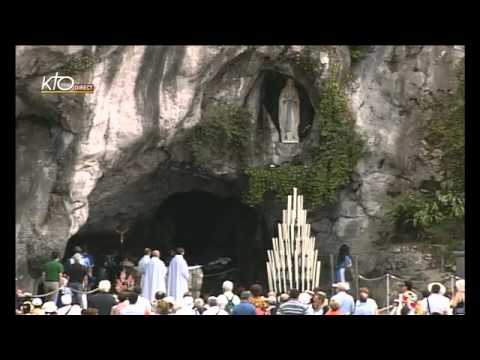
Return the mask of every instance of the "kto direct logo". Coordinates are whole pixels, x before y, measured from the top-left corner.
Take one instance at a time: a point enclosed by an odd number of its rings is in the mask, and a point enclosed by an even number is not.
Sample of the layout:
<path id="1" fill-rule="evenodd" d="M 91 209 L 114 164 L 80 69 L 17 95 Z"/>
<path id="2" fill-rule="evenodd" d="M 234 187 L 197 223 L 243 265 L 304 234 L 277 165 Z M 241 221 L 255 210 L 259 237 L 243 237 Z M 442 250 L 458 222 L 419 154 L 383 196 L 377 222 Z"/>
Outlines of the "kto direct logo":
<path id="1" fill-rule="evenodd" d="M 47 79 L 44 75 L 42 83 L 41 92 L 42 94 L 61 93 L 83 93 L 81 94 L 89 93 L 93 93 L 94 89 L 94 84 L 76 84 L 74 79 L 69 76 L 59 76 L 58 72 L 53 76 L 52 76 Z"/>

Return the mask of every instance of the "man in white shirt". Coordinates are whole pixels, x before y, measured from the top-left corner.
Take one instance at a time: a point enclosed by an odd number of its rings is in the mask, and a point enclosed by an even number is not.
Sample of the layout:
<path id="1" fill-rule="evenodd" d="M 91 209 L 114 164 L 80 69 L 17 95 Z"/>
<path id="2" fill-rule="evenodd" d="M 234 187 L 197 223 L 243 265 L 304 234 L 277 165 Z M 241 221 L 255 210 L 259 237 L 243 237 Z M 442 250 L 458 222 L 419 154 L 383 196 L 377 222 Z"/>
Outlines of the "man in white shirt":
<path id="1" fill-rule="evenodd" d="M 57 315 L 81 315 L 82 311 L 82 308 L 78 305 L 76 304 L 72 305 L 72 295 L 68 294 L 62 295 L 61 300 L 61 301 L 64 306 L 63 306 L 57 310 Z"/>
<path id="2" fill-rule="evenodd" d="M 442 284 L 438 283 L 431 283 L 428 287 L 431 294 L 426 301 L 426 313 L 429 315 L 450 315 L 450 300 L 443 295 L 446 289 Z"/>
<path id="3" fill-rule="evenodd" d="M 208 298 L 208 305 L 209 305 L 208 309 L 204 311 L 202 315 L 230 315 L 226 311 L 221 309 L 218 305 L 217 298 L 212 296 Z"/>
<path id="4" fill-rule="evenodd" d="M 134 292 L 133 292 L 128 295 L 128 297 L 129 305 L 128 305 L 120 311 L 120 315 L 147 315 L 146 312 L 145 308 L 142 304 L 138 304 L 138 294 Z"/>
<path id="5" fill-rule="evenodd" d="M 136 285 L 137 286 L 134 286 L 133 290 L 138 296 L 137 303 L 139 307 L 143 307 L 145 310 L 145 314 L 147 315 L 151 315 L 152 313 L 152 306 L 150 301 L 142 296 L 142 289 L 140 286 Z"/>
<path id="6" fill-rule="evenodd" d="M 145 248 L 144 251 L 144 255 L 140 260 L 138 264 L 138 272 L 141 277 L 140 286 L 143 288 L 144 279 L 147 267 L 149 262 L 150 262 L 151 256 L 151 249 L 149 248 Z"/>

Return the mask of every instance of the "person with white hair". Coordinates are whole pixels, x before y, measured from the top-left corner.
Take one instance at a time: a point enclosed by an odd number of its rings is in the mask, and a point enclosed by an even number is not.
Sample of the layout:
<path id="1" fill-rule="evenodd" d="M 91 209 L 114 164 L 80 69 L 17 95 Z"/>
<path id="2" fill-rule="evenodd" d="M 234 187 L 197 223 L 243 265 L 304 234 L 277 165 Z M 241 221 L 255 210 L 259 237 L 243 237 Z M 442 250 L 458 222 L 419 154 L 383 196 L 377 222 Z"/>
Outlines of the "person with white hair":
<path id="1" fill-rule="evenodd" d="M 89 307 L 94 308 L 98 310 L 98 315 L 110 315 L 113 306 L 117 304 L 115 297 L 110 293 L 111 288 L 111 284 L 109 280 L 101 280 L 98 286 L 99 292 L 92 296 L 89 300 Z"/>
<path id="2" fill-rule="evenodd" d="M 146 299 L 151 303 L 155 299 L 155 295 L 157 291 L 166 292 L 166 283 L 167 269 L 164 263 L 160 258 L 160 251 L 155 249 L 152 253 L 152 257 L 146 267 L 143 287 L 142 290 L 142 296 Z"/>
<path id="3" fill-rule="evenodd" d="M 337 289 L 337 294 L 331 297 L 332 300 L 337 300 L 340 304 L 339 310 L 342 314 L 347 315 L 353 315 L 355 308 L 355 303 L 353 297 L 346 292 L 350 289 L 349 282 L 340 282 L 332 285 Z"/>
<path id="4" fill-rule="evenodd" d="M 223 290 L 223 294 L 219 295 L 217 298 L 218 301 L 226 304 L 224 310 L 228 312 L 230 314 L 232 314 L 233 310 L 234 307 L 240 303 L 240 298 L 236 295 L 233 292 L 233 282 L 226 280 L 228 281 L 224 281 L 222 286 Z"/>
<path id="5" fill-rule="evenodd" d="M 212 296 L 208 298 L 208 303 L 209 307 L 208 309 L 204 311 L 202 315 L 230 315 L 226 311 L 221 309 L 218 303 L 217 297 Z M 223 306 L 227 304 L 222 304 Z"/>
<path id="6" fill-rule="evenodd" d="M 194 301 L 193 297 L 189 296 L 185 296 L 182 301 L 181 307 L 180 309 L 176 311 L 175 315 L 197 315 L 196 311 L 193 309 L 194 305 Z"/>
<path id="7" fill-rule="evenodd" d="M 67 274 L 69 277 L 69 284 L 74 293 L 73 300 L 73 304 L 82 304 L 82 295 L 81 293 L 84 289 L 84 285 L 88 280 L 88 273 L 86 267 L 81 264 L 82 256 L 78 253 L 73 256 L 74 263 L 67 272 Z"/>
<path id="8" fill-rule="evenodd" d="M 61 296 L 61 301 L 64 306 L 63 306 L 57 310 L 57 314 L 60 315 L 81 315 L 82 313 L 82 308 L 77 304 L 72 304 L 72 297 L 70 294 L 66 294 Z"/>

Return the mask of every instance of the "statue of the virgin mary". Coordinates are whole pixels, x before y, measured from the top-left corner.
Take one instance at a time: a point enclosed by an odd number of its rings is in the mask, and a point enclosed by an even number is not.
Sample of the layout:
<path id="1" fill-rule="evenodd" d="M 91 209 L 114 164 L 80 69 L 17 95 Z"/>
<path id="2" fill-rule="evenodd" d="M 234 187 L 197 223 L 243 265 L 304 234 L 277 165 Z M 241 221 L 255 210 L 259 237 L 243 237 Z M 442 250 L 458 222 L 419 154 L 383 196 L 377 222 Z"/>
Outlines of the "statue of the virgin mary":
<path id="1" fill-rule="evenodd" d="M 286 86 L 281 90 L 279 101 L 279 124 L 281 132 L 281 141 L 284 143 L 299 143 L 298 130 L 300 119 L 300 101 L 298 93 L 294 85 L 293 79 L 288 79 Z"/>

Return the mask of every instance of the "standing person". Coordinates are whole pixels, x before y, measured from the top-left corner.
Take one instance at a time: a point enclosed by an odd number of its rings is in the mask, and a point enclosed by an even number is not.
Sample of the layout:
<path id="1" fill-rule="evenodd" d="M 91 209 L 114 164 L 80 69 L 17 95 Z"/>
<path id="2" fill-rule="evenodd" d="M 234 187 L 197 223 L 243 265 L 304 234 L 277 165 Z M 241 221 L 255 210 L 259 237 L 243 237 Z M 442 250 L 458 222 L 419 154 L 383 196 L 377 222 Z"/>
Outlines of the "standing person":
<path id="1" fill-rule="evenodd" d="M 346 268 L 350 268 L 352 265 L 352 259 L 351 259 L 349 247 L 347 245 L 343 244 L 339 249 L 339 253 L 337 258 L 336 271 L 335 273 L 336 277 L 336 281 L 337 283 L 342 282 L 346 282 L 345 273 Z"/>
<path id="2" fill-rule="evenodd" d="M 110 315 L 112 308 L 118 303 L 113 295 L 109 293 L 111 288 L 111 283 L 107 280 L 102 280 L 99 284 L 99 292 L 91 297 L 89 301 L 89 308 L 93 308 L 98 309 L 98 315 Z"/>
<path id="3" fill-rule="evenodd" d="M 145 248 L 144 251 L 144 255 L 140 260 L 138 263 L 138 271 L 141 278 L 140 281 L 140 285 L 143 290 L 144 279 L 147 265 L 150 261 L 151 257 L 151 249 L 149 248 Z"/>
<path id="4" fill-rule="evenodd" d="M 128 304 L 129 306 L 128 295 L 130 293 L 126 292 L 122 292 L 118 294 L 118 304 L 112 307 L 110 315 L 120 315 L 121 310 L 123 310 Z"/>
<path id="5" fill-rule="evenodd" d="M 138 294 L 134 292 L 129 292 L 128 297 L 129 304 L 126 306 L 121 310 L 120 311 L 120 315 L 146 315 L 145 312 L 145 307 L 140 304 L 138 304 Z"/>
<path id="6" fill-rule="evenodd" d="M 268 304 L 265 298 L 262 294 L 263 294 L 263 289 L 261 285 L 259 284 L 255 284 L 251 286 L 250 290 L 252 295 L 250 299 L 250 302 L 256 307 L 257 315 L 265 315 L 268 307 Z"/>
<path id="7" fill-rule="evenodd" d="M 137 302 L 139 306 L 143 306 L 145 311 L 145 315 L 150 315 L 152 314 L 152 310 L 151 301 L 145 298 L 141 295 L 142 293 L 142 289 L 140 286 L 136 285 L 137 286 L 134 286 L 133 290 L 138 296 Z"/>
<path id="8" fill-rule="evenodd" d="M 229 315 L 226 311 L 221 309 L 218 305 L 217 298 L 213 296 L 210 296 L 208 300 L 208 305 L 209 305 L 208 309 L 204 311 L 202 315 Z"/>
<path id="9" fill-rule="evenodd" d="M 54 293 L 48 296 L 47 301 L 53 301 L 56 305 L 58 297 L 58 292 L 60 285 L 62 273 L 64 272 L 64 267 L 60 261 L 60 257 L 58 252 L 54 251 L 51 255 L 51 261 L 47 262 L 44 266 L 43 273 L 44 284 L 44 288 L 47 293 L 54 291 Z"/>
<path id="10" fill-rule="evenodd" d="M 326 313 L 329 309 L 327 304 L 326 295 L 326 294 L 322 292 L 318 292 L 314 294 L 312 298 L 311 303 L 307 312 L 307 315 L 325 315 Z"/>
<path id="11" fill-rule="evenodd" d="M 350 315 L 354 313 L 355 307 L 355 303 L 353 297 L 346 292 L 351 288 L 347 282 L 341 282 L 333 285 L 337 290 L 337 295 L 332 296 L 332 300 L 334 299 L 338 301 L 340 305 L 339 311 L 344 315 Z"/>
<path id="12" fill-rule="evenodd" d="M 67 272 L 67 274 L 69 277 L 69 286 L 72 290 L 74 292 L 73 297 L 73 304 L 82 305 L 82 294 L 80 293 L 84 288 L 84 283 L 87 281 L 88 277 L 87 269 L 81 264 L 82 258 L 81 254 L 78 253 L 73 256 L 74 263 Z"/>
<path id="13" fill-rule="evenodd" d="M 456 281 L 455 286 L 457 291 L 454 296 L 451 303 L 452 310 L 452 314 L 455 315 L 465 315 L 465 281 L 466 280 L 463 279 Z"/>
<path id="14" fill-rule="evenodd" d="M 176 302 L 178 302 L 182 299 L 184 294 L 188 291 L 188 282 L 189 274 L 188 265 L 183 256 L 185 252 L 183 248 L 177 248 L 175 257 L 171 261 L 169 265 L 168 272 L 168 281 L 167 294 L 175 299 Z"/>
<path id="15" fill-rule="evenodd" d="M 185 296 L 182 301 L 181 307 L 180 309 L 176 311 L 175 315 L 197 315 L 196 311 L 194 309 L 194 301 L 193 297 L 189 296 Z"/>
<path id="16" fill-rule="evenodd" d="M 84 264 L 83 265 L 87 268 L 88 276 L 88 287 L 90 290 L 90 286 L 93 285 L 93 284 L 95 280 L 93 276 L 93 272 L 94 264 L 93 256 L 89 253 L 86 246 L 84 246 L 83 251 L 82 253 L 81 253 L 84 260 Z"/>
<path id="17" fill-rule="evenodd" d="M 369 298 L 369 292 L 368 288 L 364 287 L 359 289 L 359 298 L 356 303 L 355 308 L 354 315 L 377 315 L 378 313 L 378 308 L 377 304 L 374 299 Z"/>
<path id="18" fill-rule="evenodd" d="M 164 263 L 160 258 L 160 251 L 155 249 L 152 253 L 152 257 L 146 268 L 144 286 L 142 290 L 142 294 L 144 298 L 151 302 L 154 300 L 156 291 L 166 292 L 166 281 L 167 269 Z"/>
<path id="19" fill-rule="evenodd" d="M 436 282 L 428 285 L 428 289 L 431 294 L 428 297 L 426 301 L 427 305 L 427 315 L 449 315 L 450 309 L 450 302 L 448 298 L 444 296 L 446 289 L 444 285 Z"/>
<path id="20" fill-rule="evenodd" d="M 57 311 L 57 315 L 81 315 L 82 311 L 82 309 L 79 305 L 75 304 L 72 304 L 72 296 L 68 294 L 66 294 L 61 297 L 61 301 L 63 306 L 58 309 Z"/>
<path id="21" fill-rule="evenodd" d="M 203 313 L 206 309 L 204 305 L 204 302 L 202 298 L 196 298 L 194 302 L 194 310 L 197 316 L 198 315 L 202 315 Z"/>
<path id="22" fill-rule="evenodd" d="M 224 302 L 226 303 L 225 310 L 230 314 L 232 314 L 233 308 L 240 303 L 240 298 L 232 292 L 234 287 L 232 282 L 227 280 L 223 282 L 222 286 L 223 290 L 223 294 L 222 294 L 218 296 L 218 300 L 223 303 Z"/>
<path id="23" fill-rule="evenodd" d="M 81 247 L 79 246 L 75 246 L 74 250 L 74 254 L 69 260 L 69 264 L 71 267 L 74 263 L 75 265 L 75 256 L 78 255 L 80 256 L 80 264 L 84 266 L 85 266 L 85 260 L 82 254 L 83 252 Z"/>
<path id="24" fill-rule="evenodd" d="M 116 278 L 116 283 L 115 290 L 117 294 L 124 291 L 130 291 L 134 288 L 135 280 L 132 271 L 133 270 L 129 267 L 124 267 L 119 274 L 117 280 Z"/>
<path id="25" fill-rule="evenodd" d="M 309 307 L 298 300 L 300 293 L 297 289 L 290 289 L 289 294 L 289 300 L 282 304 L 277 311 L 277 315 L 306 315 Z"/>
<path id="26" fill-rule="evenodd" d="M 232 315 L 257 315 L 255 306 L 249 302 L 249 300 L 251 296 L 251 292 L 249 291 L 243 291 L 241 294 L 240 299 L 240 303 L 236 305 L 235 306 L 232 312 Z"/>
<path id="27" fill-rule="evenodd" d="M 332 297 L 332 298 L 330 301 L 329 307 L 330 309 L 324 314 L 327 315 L 343 315 L 345 314 L 341 312 L 340 307 L 340 302 Z"/>

